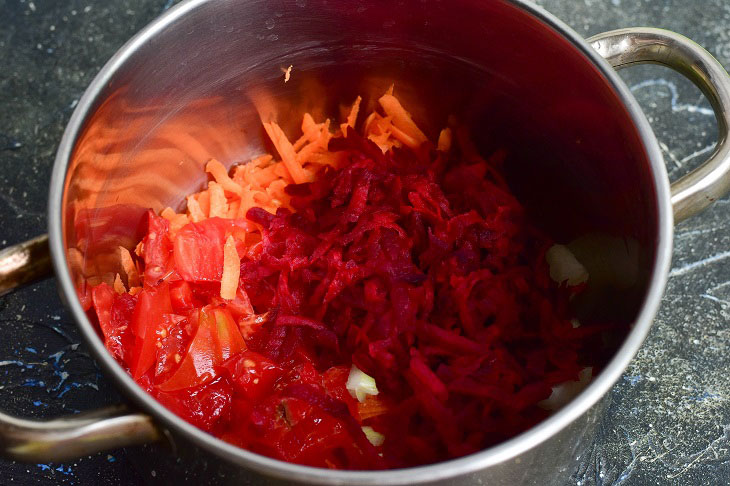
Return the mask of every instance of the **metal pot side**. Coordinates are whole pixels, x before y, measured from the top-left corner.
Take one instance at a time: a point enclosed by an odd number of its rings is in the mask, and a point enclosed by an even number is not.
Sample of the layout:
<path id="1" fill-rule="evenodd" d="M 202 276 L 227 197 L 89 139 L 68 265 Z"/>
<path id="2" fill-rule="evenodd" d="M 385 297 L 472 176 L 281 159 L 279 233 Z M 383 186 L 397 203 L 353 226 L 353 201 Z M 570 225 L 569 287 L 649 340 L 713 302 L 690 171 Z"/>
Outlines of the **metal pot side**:
<path id="1" fill-rule="evenodd" d="M 571 29 L 538 7 L 521 0 L 390 2 L 367 0 L 357 3 L 321 0 L 286 2 L 222 0 L 188 0 L 170 10 L 127 43 L 103 68 L 79 102 L 60 144 L 51 181 L 49 211 L 50 250 L 61 291 L 93 354 L 106 373 L 145 412 L 184 443 L 194 444 L 221 462 L 236 482 L 298 481 L 310 484 L 543 484 L 570 473 L 592 436 L 605 402 L 601 400 L 623 372 L 645 338 L 663 292 L 671 256 L 672 214 L 669 185 L 658 145 L 636 102 L 609 64 Z M 615 353 L 589 387 L 564 408 L 530 430 L 502 444 L 464 458 L 411 469 L 377 472 L 331 471 L 283 463 L 228 445 L 184 422 L 148 396 L 108 354 L 76 296 L 68 249 L 95 243 L 98 235 L 76 233 L 74 225 L 79 213 L 117 205 L 146 208 L 181 207 L 184 195 L 198 189 L 205 177 L 201 166 L 213 156 L 230 167 L 265 149 L 259 120 L 276 119 L 292 131 L 302 112 L 338 117 L 339 105 L 362 95 L 367 106 L 394 81 L 396 92 L 432 137 L 451 114 L 472 127 L 477 145 L 485 151 L 503 147 L 510 151 L 515 189 L 533 213 L 560 242 L 588 234 L 607 234 L 637 242 L 635 277 L 631 284 L 598 298 L 586 313 L 586 319 L 610 316 L 625 323 L 627 335 L 615 343 Z M 89 256 L 97 269 L 114 268 L 102 243 Z M 134 228 L 122 217 L 114 227 L 115 237 L 133 239 Z M 282 70 L 291 65 L 291 79 L 285 83 Z"/>

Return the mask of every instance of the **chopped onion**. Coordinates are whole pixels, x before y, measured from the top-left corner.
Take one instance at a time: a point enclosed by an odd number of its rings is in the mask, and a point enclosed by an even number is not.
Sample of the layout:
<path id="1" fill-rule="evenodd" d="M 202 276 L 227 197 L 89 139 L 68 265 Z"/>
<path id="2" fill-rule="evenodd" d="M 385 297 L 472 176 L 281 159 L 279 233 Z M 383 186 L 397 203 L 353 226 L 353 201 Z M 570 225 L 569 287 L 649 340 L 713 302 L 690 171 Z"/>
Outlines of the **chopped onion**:
<path id="1" fill-rule="evenodd" d="M 360 403 L 365 401 L 367 395 L 378 395 L 378 390 L 374 378 L 366 374 L 354 365 L 353 364 L 346 385 L 348 390 L 352 396 L 357 398 Z"/>
<path id="2" fill-rule="evenodd" d="M 384 435 L 379 433 L 369 426 L 363 426 L 362 429 L 368 440 L 372 445 L 377 447 L 382 445 L 385 439 Z"/>
<path id="3" fill-rule="evenodd" d="M 553 387 L 551 395 L 547 399 L 543 400 L 537 404 L 541 409 L 552 411 L 556 411 L 576 397 L 581 391 L 587 387 L 591 380 L 592 376 L 592 367 L 587 367 L 579 372 L 579 381 L 572 381 L 562 383 Z"/>
<path id="4" fill-rule="evenodd" d="M 546 253 L 545 257 L 549 267 L 549 271 L 551 279 L 560 284 L 565 283 L 569 286 L 575 286 L 587 281 L 589 277 L 587 269 L 581 264 L 570 250 L 564 245 L 554 244 Z"/>

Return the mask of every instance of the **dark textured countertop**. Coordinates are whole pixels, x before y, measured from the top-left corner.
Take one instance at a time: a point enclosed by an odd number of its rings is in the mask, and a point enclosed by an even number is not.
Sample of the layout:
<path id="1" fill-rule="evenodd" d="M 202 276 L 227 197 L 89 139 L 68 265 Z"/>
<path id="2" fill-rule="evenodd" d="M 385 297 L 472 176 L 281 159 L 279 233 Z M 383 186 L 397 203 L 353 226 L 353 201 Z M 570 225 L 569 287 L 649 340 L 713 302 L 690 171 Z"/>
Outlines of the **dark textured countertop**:
<path id="1" fill-rule="evenodd" d="M 730 199 L 724 198 L 703 214 L 677 226 L 671 277 L 651 334 L 621 380 L 611 390 L 612 402 L 584 465 L 565 482 L 570 485 L 730 484 L 730 225 Z M 172 0 L 66 0 L 0 0 L 0 241 L 3 247 L 45 232 L 47 190 L 53 158 L 64 127 L 83 90 L 104 63 L 124 41 L 172 4 Z M 0 300 L 0 393 L 3 411 L 23 416 L 52 417 L 116 403 L 121 399 L 88 355 L 50 280 Z M 685 34 L 710 50 L 726 67 L 730 67 L 730 3 L 723 0 L 542 0 L 537 2 L 585 36 L 620 27 L 646 25 L 667 28 Z M 691 84 L 663 67 L 639 67 L 621 73 L 648 116 L 660 142 L 671 178 L 676 178 L 701 163 L 713 148 L 718 129 L 708 103 Z M 0 460 L 0 484 L 117 484 L 166 483 L 167 472 L 186 468 L 162 449 L 137 447 L 112 451 L 61 464 L 18 464 Z"/>

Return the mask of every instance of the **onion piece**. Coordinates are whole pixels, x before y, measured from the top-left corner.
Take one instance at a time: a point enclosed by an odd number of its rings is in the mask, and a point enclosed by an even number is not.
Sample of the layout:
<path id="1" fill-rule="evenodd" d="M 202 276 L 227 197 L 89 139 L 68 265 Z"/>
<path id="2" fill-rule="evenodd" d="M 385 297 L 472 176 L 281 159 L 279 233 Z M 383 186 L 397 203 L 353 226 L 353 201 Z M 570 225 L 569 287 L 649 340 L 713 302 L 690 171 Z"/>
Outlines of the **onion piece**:
<path id="1" fill-rule="evenodd" d="M 562 383 L 553 387 L 551 395 L 547 399 L 540 401 L 537 405 L 544 410 L 557 411 L 578 395 L 581 391 L 587 387 L 591 380 L 593 367 L 586 367 L 581 370 L 578 377 L 579 381 L 571 381 Z"/>
<path id="2" fill-rule="evenodd" d="M 378 395 L 378 390 L 374 379 L 353 365 L 347 380 L 346 387 L 352 396 L 357 398 L 359 402 L 363 403 L 365 400 L 367 395 Z"/>
<path id="3" fill-rule="evenodd" d="M 551 279 L 559 284 L 565 283 L 569 286 L 575 286 L 583 283 L 587 281 L 589 277 L 587 269 L 580 263 L 572 252 L 565 245 L 555 244 L 546 252 L 545 258 L 549 266 L 549 271 Z"/>
<path id="4" fill-rule="evenodd" d="M 362 430 L 368 440 L 373 446 L 378 447 L 382 445 L 385 439 L 384 435 L 379 433 L 369 426 L 362 426 Z"/>

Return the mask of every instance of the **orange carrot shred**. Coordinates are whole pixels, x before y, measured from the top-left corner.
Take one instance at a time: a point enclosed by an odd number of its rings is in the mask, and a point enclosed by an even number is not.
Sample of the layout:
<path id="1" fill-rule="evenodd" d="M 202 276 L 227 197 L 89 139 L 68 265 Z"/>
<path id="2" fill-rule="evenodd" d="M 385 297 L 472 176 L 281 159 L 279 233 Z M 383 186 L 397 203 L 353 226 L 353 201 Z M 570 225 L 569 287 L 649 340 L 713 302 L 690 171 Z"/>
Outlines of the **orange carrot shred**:
<path id="1" fill-rule="evenodd" d="M 394 125 L 391 125 L 390 130 L 391 135 L 397 140 L 408 147 L 412 149 L 416 149 L 421 145 L 414 138 L 402 131 Z"/>
<path id="2" fill-rule="evenodd" d="M 384 402 L 378 398 L 373 396 L 368 396 L 364 402 L 357 404 L 358 414 L 361 421 L 383 414 L 389 411 L 389 407 Z"/>
<path id="3" fill-rule="evenodd" d="M 127 276 L 127 282 L 130 287 L 136 286 L 140 286 L 139 274 L 132 258 L 128 249 L 124 247 L 120 246 L 118 248 L 121 265 Z"/>
<path id="4" fill-rule="evenodd" d="M 228 206 L 228 212 L 226 216 L 227 218 L 232 219 L 236 218 L 237 217 L 241 202 L 240 199 L 235 201 L 231 201 Z"/>
<path id="5" fill-rule="evenodd" d="M 121 295 L 122 294 L 126 293 L 126 288 L 123 283 L 119 274 L 120 273 L 117 273 L 113 284 L 113 288 L 117 294 Z"/>
<path id="6" fill-rule="evenodd" d="M 437 144 L 437 150 L 444 152 L 448 152 L 451 146 L 452 142 L 452 133 L 450 128 L 446 127 L 446 128 L 442 129 L 439 136 Z"/>
<path id="7" fill-rule="evenodd" d="M 208 189 L 210 204 L 209 218 L 217 217 L 224 218 L 228 215 L 228 205 L 223 187 L 218 183 L 211 181 L 209 184 L 209 191 Z"/>
<path id="8" fill-rule="evenodd" d="M 212 175 L 218 184 L 220 184 L 224 190 L 240 196 L 242 192 L 242 187 L 229 177 L 228 172 L 223 164 L 215 159 L 211 159 L 206 165 L 206 171 Z"/>
<path id="9" fill-rule="evenodd" d="M 296 184 L 307 182 L 307 174 L 302 170 L 302 166 L 296 161 L 296 154 L 293 147 L 280 127 L 274 122 L 263 124 L 266 131 L 281 157 L 287 169 L 293 180 Z"/>
<path id="10" fill-rule="evenodd" d="M 206 217 L 201 208 L 196 198 L 192 195 L 187 196 L 187 207 L 190 218 L 193 222 L 199 222 L 207 218 Z"/>
<path id="11" fill-rule="evenodd" d="M 201 191 L 194 196 L 205 218 L 209 217 L 210 209 L 210 195 L 208 191 Z"/>
<path id="12" fill-rule="evenodd" d="M 412 138 L 419 145 L 427 141 L 427 137 L 417 126 L 413 121 L 411 115 L 406 111 L 398 100 L 391 94 L 385 94 L 378 100 L 386 114 L 392 118 L 393 125 Z"/>
<path id="13" fill-rule="evenodd" d="M 358 96 L 353 104 L 347 117 L 346 122 L 340 125 L 343 136 L 347 137 L 347 127 L 354 129 L 359 110 L 362 97 Z"/>
<path id="14" fill-rule="evenodd" d="M 235 239 L 229 235 L 224 245 L 223 260 L 223 270 L 222 274 L 220 295 L 222 299 L 231 300 L 235 298 L 240 276 L 240 259 L 236 249 Z"/>
<path id="15" fill-rule="evenodd" d="M 160 216 L 168 220 L 168 221 L 172 221 L 177 215 L 173 209 L 169 207 L 166 208 L 160 212 Z"/>

